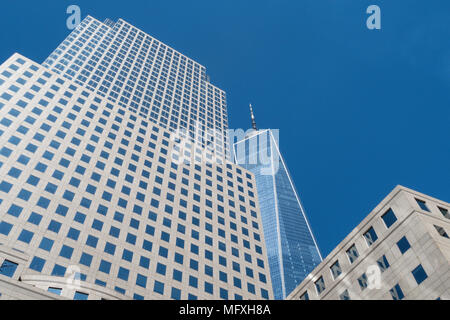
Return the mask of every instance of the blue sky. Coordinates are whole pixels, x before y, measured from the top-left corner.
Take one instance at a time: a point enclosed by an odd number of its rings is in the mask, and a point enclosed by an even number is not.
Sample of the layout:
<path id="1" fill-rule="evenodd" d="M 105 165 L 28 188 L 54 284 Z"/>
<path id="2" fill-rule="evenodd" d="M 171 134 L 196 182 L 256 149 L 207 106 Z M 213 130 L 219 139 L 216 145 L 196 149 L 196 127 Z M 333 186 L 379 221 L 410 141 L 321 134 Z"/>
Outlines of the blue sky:
<path id="1" fill-rule="evenodd" d="M 14 52 L 18 52 L 40 63 L 70 33 L 65 26 L 67 5 L 79 4 L 84 18 L 88 14 L 101 20 L 122 18 L 206 66 L 212 82 L 227 92 L 229 107 L 229 120 L 231 128 L 246 128 L 250 126 L 248 103 L 253 102 L 259 128 L 279 128 L 281 149 L 301 197 L 323 254 L 328 254 L 398 183 L 450 202 L 450 1 L 398 0 L 394 1 L 374 0 L 207 0 L 177 1 L 173 0 L 81 1 L 3 1 L 0 13 L 0 61 L 4 61 Z M 371 4 L 380 5 L 382 16 L 382 31 L 370 31 L 365 27 L 366 9 Z"/>

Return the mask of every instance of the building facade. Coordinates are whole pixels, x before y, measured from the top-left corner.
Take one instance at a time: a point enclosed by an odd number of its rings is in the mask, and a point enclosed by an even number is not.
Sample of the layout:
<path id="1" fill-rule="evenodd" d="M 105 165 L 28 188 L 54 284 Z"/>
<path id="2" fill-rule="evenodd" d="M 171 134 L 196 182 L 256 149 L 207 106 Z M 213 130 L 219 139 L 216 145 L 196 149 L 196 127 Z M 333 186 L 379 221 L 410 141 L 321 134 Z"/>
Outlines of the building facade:
<path id="1" fill-rule="evenodd" d="M 397 186 L 323 261 L 290 295 L 287 299 L 318 300 L 348 300 L 353 299 L 372 300 L 400 300 L 405 299 L 420 300 L 450 299 L 450 204 L 406 188 Z"/>
<path id="2" fill-rule="evenodd" d="M 255 176 L 265 237 L 274 294 L 275 299 L 281 300 L 286 298 L 322 260 L 321 255 L 295 187 L 279 149 L 276 134 L 273 130 L 251 131 L 244 139 L 236 143 L 234 147 L 236 163 L 252 172 Z M 252 111 L 252 120 L 254 129 L 257 128 Z"/>
<path id="3" fill-rule="evenodd" d="M 180 127 L 183 112 L 177 113 L 177 100 L 189 108 L 186 124 L 195 119 L 193 105 L 205 104 L 205 125 L 224 129 L 227 120 L 223 94 L 204 80 L 204 69 L 178 55 L 181 66 L 176 72 L 176 83 L 171 83 L 172 71 L 166 76 L 163 69 L 156 80 L 143 78 L 148 71 L 135 46 L 149 46 L 145 54 L 151 55 L 153 45 L 157 45 L 155 71 L 162 51 L 166 58 L 172 53 L 171 66 L 175 64 L 175 51 L 123 22 L 102 24 L 89 16 L 42 66 L 16 53 L 0 66 L 0 292 L 0 298 L 21 298 L 11 287 L 16 285 L 16 292 L 27 291 L 28 296 L 36 298 L 36 289 L 42 289 L 42 298 L 102 299 L 273 299 L 273 294 L 254 174 L 220 157 L 213 158 L 217 145 L 210 151 L 201 141 L 194 145 L 166 121 L 175 115 Z M 162 109 L 154 119 L 142 109 L 145 104 L 137 99 L 141 91 L 140 81 L 149 85 L 155 82 L 154 97 L 169 97 L 171 89 L 174 98 L 170 117 L 163 116 Z M 118 96 L 102 88 L 113 71 L 126 89 Z M 105 41 L 112 41 L 111 49 L 119 58 L 111 59 L 109 48 Z M 184 67 L 195 75 L 196 81 L 183 74 Z M 157 105 L 158 98 L 149 102 L 148 111 Z M 136 38 L 134 44 L 127 47 L 131 33 Z M 218 104 L 221 119 L 209 117 L 216 114 Z M 107 62 L 112 63 L 111 70 L 105 70 Z M 131 51 L 116 48 L 119 44 Z M 122 38 L 125 28 L 129 36 Z M 117 39 L 112 36 L 117 27 Z M 98 52 L 106 54 L 100 60 Z"/>

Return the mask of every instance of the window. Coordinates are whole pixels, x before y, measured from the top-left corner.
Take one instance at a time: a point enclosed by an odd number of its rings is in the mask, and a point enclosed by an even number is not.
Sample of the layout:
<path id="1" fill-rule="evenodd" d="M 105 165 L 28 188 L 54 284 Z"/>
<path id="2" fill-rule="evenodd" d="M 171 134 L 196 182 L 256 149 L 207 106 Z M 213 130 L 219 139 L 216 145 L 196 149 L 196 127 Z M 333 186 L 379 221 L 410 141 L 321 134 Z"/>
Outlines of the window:
<path id="1" fill-rule="evenodd" d="M 334 279 L 336 279 L 342 272 L 339 262 L 340 261 L 336 261 L 331 267 L 330 269 Z"/>
<path id="2" fill-rule="evenodd" d="M 389 209 L 382 217 L 383 220 L 387 228 L 390 228 L 397 220 L 397 219 L 392 209 Z"/>
<path id="3" fill-rule="evenodd" d="M 111 263 L 104 260 L 102 260 L 99 267 L 99 270 L 107 274 L 111 273 L 110 272 L 111 267 Z"/>
<path id="4" fill-rule="evenodd" d="M 55 264 L 51 274 L 52 276 L 63 277 L 64 277 L 66 272 L 66 268 L 60 265 L 56 264 Z"/>
<path id="5" fill-rule="evenodd" d="M 351 300 L 350 297 L 348 290 L 345 290 L 345 291 L 341 293 L 339 297 L 341 301 L 342 300 Z"/>
<path id="6" fill-rule="evenodd" d="M 378 236 L 372 226 L 368 231 L 364 233 L 364 238 L 366 239 L 368 246 L 371 246 L 378 238 Z"/>
<path id="7" fill-rule="evenodd" d="M 54 243 L 54 240 L 49 239 L 45 237 L 41 240 L 41 242 L 39 248 L 47 251 L 50 252 L 52 247 Z"/>
<path id="8" fill-rule="evenodd" d="M 80 292 L 76 291 L 74 296 L 73 300 L 88 300 L 88 294 L 87 294 Z"/>
<path id="9" fill-rule="evenodd" d="M 402 237 L 397 243 L 397 245 L 401 253 L 403 254 L 411 247 L 409 242 L 406 237 Z"/>
<path id="10" fill-rule="evenodd" d="M 7 236 L 10 232 L 13 226 L 11 226 L 13 225 L 6 222 L 2 221 L 1 223 L 0 221 L 0 234 L 3 234 Z"/>
<path id="11" fill-rule="evenodd" d="M 30 243 L 34 235 L 33 233 L 29 231 L 24 229 L 21 233 L 18 239 L 18 240 L 28 244 Z"/>
<path id="12" fill-rule="evenodd" d="M 434 225 L 435 228 L 438 233 L 443 237 L 449 239 L 449 237 L 444 228 L 443 228 L 439 226 Z"/>
<path id="13" fill-rule="evenodd" d="M 390 288 L 390 293 L 394 301 L 395 300 L 401 300 L 405 297 L 404 296 L 403 292 L 399 284 L 396 284 L 391 290 Z"/>
<path id="14" fill-rule="evenodd" d="M 29 268 L 36 271 L 41 272 L 44 266 L 46 261 L 43 259 L 38 257 L 34 257 L 30 264 Z"/>
<path id="15" fill-rule="evenodd" d="M 309 295 L 307 291 L 303 293 L 299 298 L 299 300 L 309 300 Z"/>
<path id="16" fill-rule="evenodd" d="M 11 278 L 13 277 L 16 270 L 18 266 L 18 264 L 10 261 L 5 259 L 0 267 L 0 274 Z"/>
<path id="17" fill-rule="evenodd" d="M 55 288 L 49 287 L 47 291 L 54 294 L 59 295 L 61 295 L 62 289 L 60 288 Z"/>
<path id="18" fill-rule="evenodd" d="M 359 257 L 359 253 L 358 252 L 355 244 L 353 244 L 346 252 L 350 263 L 352 263 Z"/>
<path id="19" fill-rule="evenodd" d="M 155 281 L 154 286 L 154 292 L 158 293 L 162 295 L 164 294 L 164 284 L 158 281 Z"/>
<path id="20" fill-rule="evenodd" d="M 365 273 L 363 273 L 358 279 L 359 287 L 360 285 L 361 290 L 364 290 L 368 285 L 368 281 L 367 277 Z"/>
<path id="21" fill-rule="evenodd" d="M 418 285 L 420 285 L 428 276 L 422 266 L 423 265 L 418 265 L 412 272 L 412 274 L 414 277 Z"/>
<path id="22" fill-rule="evenodd" d="M 377 260 L 377 264 L 380 269 L 381 272 L 383 272 L 390 267 L 389 263 L 385 255 L 384 255 L 379 259 Z"/>
<path id="23" fill-rule="evenodd" d="M 73 253 L 74 249 L 68 246 L 64 245 L 62 247 L 59 255 L 62 257 L 69 259 L 71 258 Z"/>
<path id="24" fill-rule="evenodd" d="M 450 219 L 450 214 L 448 210 L 444 208 L 440 207 L 438 207 L 439 210 L 445 218 Z"/>
<path id="25" fill-rule="evenodd" d="M 426 202 L 422 200 L 416 199 L 416 201 L 421 209 L 425 211 L 431 212 L 430 211 L 427 205 L 426 206 Z"/>
<path id="26" fill-rule="evenodd" d="M 84 252 L 81 256 L 80 261 L 81 264 L 86 266 L 90 267 L 93 257 L 92 255 L 85 253 Z"/>
<path id="27" fill-rule="evenodd" d="M 321 277 L 315 282 L 315 286 L 318 294 L 320 295 L 325 289 L 325 283 L 323 277 Z"/>

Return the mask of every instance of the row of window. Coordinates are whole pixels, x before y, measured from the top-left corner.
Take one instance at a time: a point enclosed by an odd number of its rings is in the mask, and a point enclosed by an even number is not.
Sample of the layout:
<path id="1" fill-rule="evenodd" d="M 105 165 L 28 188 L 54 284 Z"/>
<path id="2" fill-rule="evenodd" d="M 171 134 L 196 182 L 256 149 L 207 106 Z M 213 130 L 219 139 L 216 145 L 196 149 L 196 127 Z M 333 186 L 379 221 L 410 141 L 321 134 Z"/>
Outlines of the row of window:
<path id="1" fill-rule="evenodd" d="M 392 209 L 388 209 L 381 217 L 385 225 L 388 229 L 398 220 Z M 363 235 L 366 241 L 368 247 L 372 246 L 378 239 L 378 235 L 373 227 L 369 227 Z M 359 253 L 355 243 L 346 250 L 346 254 L 350 264 L 354 263 L 359 257 Z M 423 281 L 427 278 L 425 271 L 421 265 L 420 265 L 411 272 L 419 285 Z M 330 266 L 330 271 L 334 280 L 335 280 L 343 273 L 338 259 Z M 397 242 L 397 246 L 402 255 L 403 254 L 410 249 L 411 245 L 405 236 Z M 323 275 L 314 282 L 317 295 L 321 295 L 325 291 L 326 287 Z M 390 266 L 385 254 L 376 261 L 380 271 L 383 272 Z M 368 285 L 368 280 L 367 275 L 364 273 L 357 279 L 361 290 L 364 290 Z M 404 296 L 398 284 L 390 291 L 394 299 L 400 299 Z M 428 207 L 425 201 L 416 198 L 415 200 L 421 209 L 426 211 L 431 212 Z M 434 227 L 441 236 L 448 239 L 449 237 L 444 228 L 440 226 L 434 225 Z M 450 216 L 447 209 L 438 206 L 438 208 L 444 217 L 450 219 Z M 350 299 L 347 289 L 340 296 L 341 299 L 346 300 Z M 300 296 L 300 299 L 305 300 L 310 297 L 307 291 Z"/>

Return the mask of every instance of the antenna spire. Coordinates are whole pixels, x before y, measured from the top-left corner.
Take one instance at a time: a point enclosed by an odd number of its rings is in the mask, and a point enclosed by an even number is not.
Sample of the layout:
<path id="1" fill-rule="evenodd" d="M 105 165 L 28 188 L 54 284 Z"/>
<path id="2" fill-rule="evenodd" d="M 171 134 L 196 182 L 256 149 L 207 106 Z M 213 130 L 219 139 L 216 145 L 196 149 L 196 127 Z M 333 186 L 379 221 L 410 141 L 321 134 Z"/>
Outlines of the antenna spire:
<path id="1" fill-rule="evenodd" d="M 258 130 L 256 124 L 255 117 L 253 111 L 252 104 L 250 104 L 251 119 L 252 121 L 252 128 L 257 131 Z"/>

